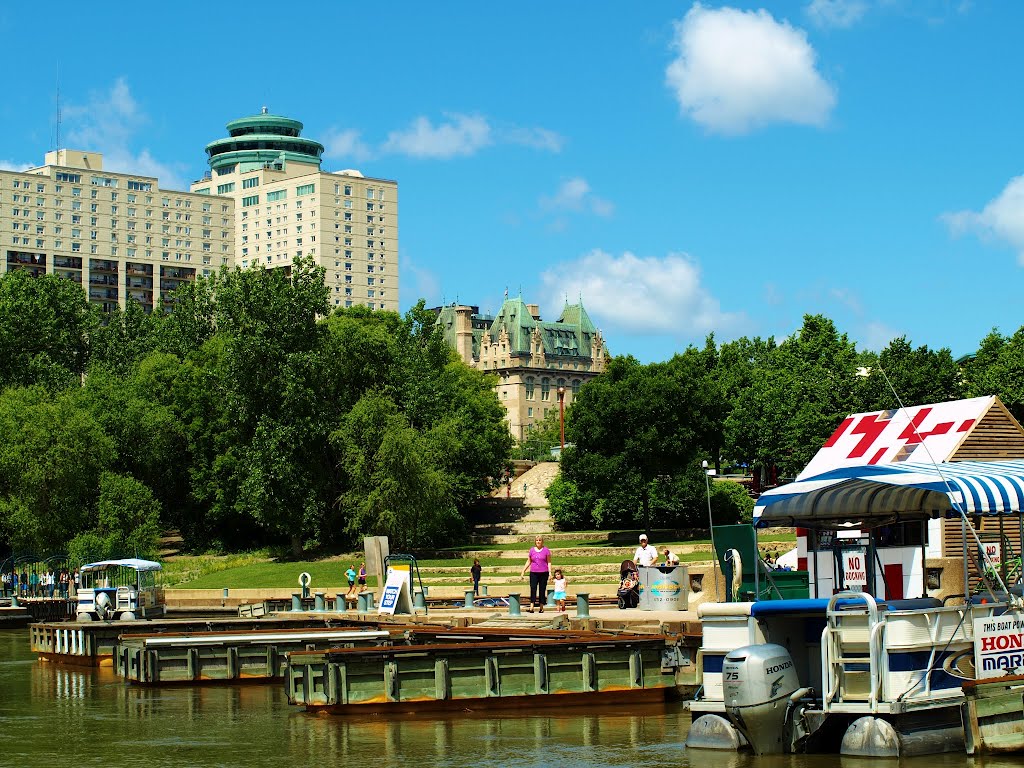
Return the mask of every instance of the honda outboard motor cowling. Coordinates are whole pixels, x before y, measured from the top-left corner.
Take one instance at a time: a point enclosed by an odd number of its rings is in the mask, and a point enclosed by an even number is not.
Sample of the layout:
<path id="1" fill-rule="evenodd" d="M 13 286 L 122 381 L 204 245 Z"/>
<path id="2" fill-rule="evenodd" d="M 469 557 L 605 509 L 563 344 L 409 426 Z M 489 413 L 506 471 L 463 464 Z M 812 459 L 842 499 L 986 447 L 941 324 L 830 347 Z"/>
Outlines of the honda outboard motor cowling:
<path id="1" fill-rule="evenodd" d="M 790 696 L 801 688 L 791 656 L 785 647 L 774 644 L 759 644 L 739 648 L 728 653 L 723 662 L 724 700 L 728 717 L 749 742 L 755 754 L 783 753 L 786 748 L 786 720 Z"/>

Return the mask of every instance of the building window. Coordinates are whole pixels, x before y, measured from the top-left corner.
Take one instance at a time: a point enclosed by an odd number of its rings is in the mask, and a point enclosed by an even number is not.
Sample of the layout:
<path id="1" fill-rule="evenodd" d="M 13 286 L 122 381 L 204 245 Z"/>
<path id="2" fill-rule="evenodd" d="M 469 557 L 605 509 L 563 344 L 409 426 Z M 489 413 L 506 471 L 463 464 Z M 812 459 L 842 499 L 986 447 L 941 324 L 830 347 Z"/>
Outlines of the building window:
<path id="1" fill-rule="evenodd" d="M 550 392 L 551 386 L 549 377 L 543 377 L 541 380 L 541 399 L 544 401 L 548 401 L 550 398 Z"/>
<path id="2" fill-rule="evenodd" d="M 242 179 L 242 189 L 256 188 L 259 184 L 259 179 L 258 175 L 253 177 Z"/>
<path id="3" fill-rule="evenodd" d="M 252 196 L 247 196 L 242 198 L 242 206 L 247 207 L 259 204 L 259 195 L 254 195 Z"/>
<path id="4" fill-rule="evenodd" d="M 266 192 L 266 200 L 268 203 L 280 200 L 286 199 L 287 190 L 278 190 L 274 191 Z"/>
<path id="5" fill-rule="evenodd" d="M 315 191 L 315 184 L 307 184 L 296 187 L 296 196 L 303 196 L 309 194 L 313 194 Z"/>
<path id="6" fill-rule="evenodd" d="M 535 384 L 535 379 L 532 375 L 525 378 L 525 396 L 527 400 L 534 400 Z"/>
<path id="7" fill-rule="evenodd" d="M 217 190 L 217 194 L 221 195 L 229 193 L 234 191 L 235 187 L 235 182 L 218 185 Z"/>

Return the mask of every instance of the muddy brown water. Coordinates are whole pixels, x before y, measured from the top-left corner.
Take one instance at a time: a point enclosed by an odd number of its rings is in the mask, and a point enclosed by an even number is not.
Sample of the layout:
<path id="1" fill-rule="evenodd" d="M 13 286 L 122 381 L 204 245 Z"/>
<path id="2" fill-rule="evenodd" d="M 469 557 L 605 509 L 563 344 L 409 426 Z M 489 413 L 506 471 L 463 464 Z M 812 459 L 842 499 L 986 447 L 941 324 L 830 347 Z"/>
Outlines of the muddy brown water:
<path id="1" fill-rule="evenodd" d="M 684 745 L 690 714 L 680 705 L 640 710 L 613 707 L 586 711 L 575 710 L 534 715 L 526 707 L 520 715 L 497 717 L 467 712 L 441 718 L 390 719 L 313 716 L 288 705 L 280 685 L 149 688 L 127 685 L 108 669 L 81 669 L 40 662 L 31 654 L 26 630 L 0 630 L 0 766 L 18 768 L 65 766 L 169 767 L 212 766 L 227 768 L 361 766 L 446 766 L 474 768 L 518 768 L 528 766 L 588 767 L 813 768 L 880 768 L 887 765 L 951 768 L 976 765 L 986 768 L 1018 768 L 1023 762 L 1012 758 L 974 761 L 958 754 L 897 762 L 850 760 L 832 756 L 787 756 L 768 758 L 713 752 L 687 752 Z"/>

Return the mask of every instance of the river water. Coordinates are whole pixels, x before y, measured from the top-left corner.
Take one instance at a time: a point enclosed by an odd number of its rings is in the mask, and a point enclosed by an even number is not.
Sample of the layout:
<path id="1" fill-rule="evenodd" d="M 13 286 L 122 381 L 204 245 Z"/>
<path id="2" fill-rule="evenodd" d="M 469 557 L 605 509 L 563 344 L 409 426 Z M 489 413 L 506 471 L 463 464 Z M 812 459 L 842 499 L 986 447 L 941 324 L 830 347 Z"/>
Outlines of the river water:
<path id="1" fill-rule="evenodd" d="M 0 631 L 0 766 L 18 768 L 69 766 L 163 767 L 214 766 L 226 768 L 362 766 L 441 766 L 481 768 L 518 768 L 527 766 L 588 767 L 811 768 L 878 768 L 898 762 L 854 760 L 832 756 L 783 756 L 767 758 L 704 751 L 688 753 L 684 746 L 689 714 L 680 705 L 635 711 L 611 708 L 507 717 L 453 716 L 436 719 L 351 719 L 334 716 L 311 716 L 288 704 L 280 685 L 145 688 L 127 685 L 108 669 L 84 669 L 39 662 L 30 652 L 27 631 Z M 1020 768 L 1024 759 L 971 760 L 959 754 L 902 761 L 912 768 Z"/>

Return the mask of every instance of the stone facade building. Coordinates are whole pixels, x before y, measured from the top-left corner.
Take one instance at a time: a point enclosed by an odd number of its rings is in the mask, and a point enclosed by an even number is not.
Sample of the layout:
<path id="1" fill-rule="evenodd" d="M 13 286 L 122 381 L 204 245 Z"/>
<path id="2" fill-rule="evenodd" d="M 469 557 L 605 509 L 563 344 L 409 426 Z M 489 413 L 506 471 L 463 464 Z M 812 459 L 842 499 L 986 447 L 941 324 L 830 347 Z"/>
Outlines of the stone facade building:
<path id="1" fill-rule="evenodd" d="M 493 316 L 481 314 L 478 307 L 455 304 L 437 308 L 437 325 L 442 328 L 448 342 L 469 366 L 495 374 L 500 379 L 495 388 L 506 410 L 510 433 L 518 440 L 523 440 L 531 428 L 553 410 L 557 411 L 561 397 L 569 407 L 583 383 L 604 371 L 608 355 L 601 332 L 592 323 L 582 303 L 565 305 L 558 319 L 553 322 L 542 321 L 537 304 L 525 304 L 521 298 L 505 299 L 499 313 Z"/>

